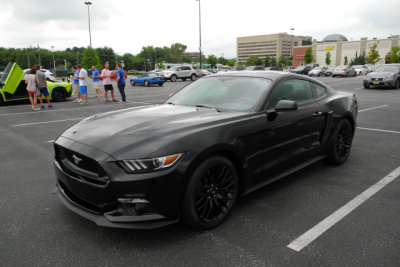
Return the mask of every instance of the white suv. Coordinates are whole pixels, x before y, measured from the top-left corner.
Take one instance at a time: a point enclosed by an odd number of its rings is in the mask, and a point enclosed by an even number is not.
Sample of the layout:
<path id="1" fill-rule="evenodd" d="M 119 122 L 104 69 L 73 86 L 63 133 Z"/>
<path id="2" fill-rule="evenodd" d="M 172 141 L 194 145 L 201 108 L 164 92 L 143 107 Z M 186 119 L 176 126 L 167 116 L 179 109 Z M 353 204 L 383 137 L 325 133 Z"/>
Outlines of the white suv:
<path id="1" fill-rule="evenodd" d="M 193 81 L 202 76 L 201 71 L 195 68 L 196 67 L 188 66 L 176 66 L 166 70 L 162 71 L 161 74 L 164 78 L 166 80 L 170 80 L 174 83 L 177 79 L 181 79 L 183 81 L 190 78 Z"/>

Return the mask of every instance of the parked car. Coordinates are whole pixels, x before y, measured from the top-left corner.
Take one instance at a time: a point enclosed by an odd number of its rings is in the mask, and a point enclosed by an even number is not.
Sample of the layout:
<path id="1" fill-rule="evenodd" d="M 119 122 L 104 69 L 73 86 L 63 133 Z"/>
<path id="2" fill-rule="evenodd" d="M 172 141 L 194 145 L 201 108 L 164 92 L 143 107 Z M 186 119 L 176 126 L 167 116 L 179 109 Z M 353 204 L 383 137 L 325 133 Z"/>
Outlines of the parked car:
<path id="1" fill-rule="evenodd" d="M 101 226 L 127 228 L 154 228 L 164 226 L 180 220 L 194 228 L 203 230 L 213 228 L 224 222 L 234 206 L 237 198 L 324 158 L 332 164 L 339 165 L 344 163 L 349 156 L 357 123 L 357 100 L 353 94 L 337 91 L 314 79 L 289 73 L 241 71 L 210 75 L 189 84 L 173 95 L 163 104 L 113 111 L 86 118 L 64 132 L 55 142 L 55 168 L 57 183 L 54 192 L 64 205 L 72 211 Z"/>
<path id="2" fill-rule="evenodd" d="M 265 67 L 265 71 L 279 71 L 281 70 L 277 67 Z"/>
<path id="3" fill-rule="evenodd" d="M 304 74 L 304 72 L 305 66 L 299 66 L 295 68 L 292 70 L 292 73 L 299 74 Z"/>
<path id="4" fill-rule="evenodd" d="M 244 70 L 249 71 L 254 71 L 261 70 L 265 70 L 265 67 L 263 66 L 250 66 L 248 67 Z"/>
<path id="5" fill-rule="evenodd" d="M 354 65 L 352 66 L 356 71 L 358 76 L 359 75 L 365 75 L 369 73 L 370 72 L 368 66 L 366 65 Z"/>
<path id="6" fill-rule="evenodd" d="M 164 80 L 170 80 L 174 83 L 177 79 L 181 79 L 183 81 L 190 78 L 193 81 L 202 76 L 202 74 L 200 70 L 193 66 L 176 66 L 162 72 L 162 76 L 164 77 Z"/>
<path id="7" fill-rule="evenodd" d="M 328 68 L 325 72 L 325 76 L 331 76 L 333 71 L 334 67 L 328 67 Z"/>
<path id="8" fill-rule="evenodd" d="M 0 105 L 9 102 L 19 100 L 28 100 L 29 98 L 28 92 L 26 89 L 26 85 L 24 80 L 25 74 L 23 70 L 19 66 L 17 63 L 10 63 L 6 67 L 3 74 L 0 79 Z M 47 88 L 48 86 L 50 100 L 55 101 L 65 101 L 69 97 L 73 96 L 73 91 L 71 88 L 71 84 L 66 82 L 55 82 L 47 81 Z"/>
<path id="9" fill-rule="evenodd" d="M 317 67 L 316 67 L 308 72 L 308 74 L 310 77 L 313 76 L 327 76 L 326 73 L 326 72 L 328 69 L 327 67 L 319 66 Z"/>
<path id="10" fill-rule="evenodd" d="M 204 69 L 201 70 L 202 76 L 207 76 L 213 74 L 213 73 L 208 70 Z"/>
<path id="11" fill-rule="evenodd" d="M 357 76 L 357 72 L 356 71 L 353 67 L 349 66 L 338 66 L 334 68 L 332 72 L 332 77 L 342 76 L 343 77 L 355 77 Z"/>
<path id="12" fill-rule="evenodd" d="M 292 66 L 287 66 L 283 68 L 283 71 L 286 72 L 293 72 L 291 71 L 295 68 Z"/>
<path id="13" fill-rule="evenodd" d="M 153 73 L 157 75 L 158 76 L 162 76 L 162 71 L 164 71 L 164 69 L 156 69 L 151 71 L 148 73 Z"/>
<path id="14" fill-rule="evenodd" d="M 46 79 L 48 81 L 55 81 L 55 79 L 54 75 L 50 70 L 46 69 L 40 69 L 40 71 L 45 73 Z M 31 69 L 25 69 L 23 70 L 25 74 L 29 74 L 30 70 Z"/>
<path id="15" fill-rule="evenodd" d="M 157 84 L 160 86 L 162 86 L 163 85 L 165 81 L 163 77 L 158 75 L 155 73 L 145 73 L 138 77 L 134 77 L 130 79 L 130 83 L 132 86 L 139 85 L 143 85 L 146 87 L 148 87 L 153 84 Z"/>
<path id="16" fill-rule="evenodd" d="M 319 66 L 320 65 L 316 63 L 313 63 L 305 65 L 305 67 L 303 71 L 304 76 L 305 75 L 308 75 L 309 71 L 310 71 L 315 68 Z"/>
<path id="17" fill-rule="evenodd" d="M 364 88 L 367 89 L 373 87 L 387 87 L 396 89 L 400 88 L 400 64 L 386 64 L 384 65 L 377 65 L 374 71 L 370 73 L 364 78 L 363 83 Z"/>

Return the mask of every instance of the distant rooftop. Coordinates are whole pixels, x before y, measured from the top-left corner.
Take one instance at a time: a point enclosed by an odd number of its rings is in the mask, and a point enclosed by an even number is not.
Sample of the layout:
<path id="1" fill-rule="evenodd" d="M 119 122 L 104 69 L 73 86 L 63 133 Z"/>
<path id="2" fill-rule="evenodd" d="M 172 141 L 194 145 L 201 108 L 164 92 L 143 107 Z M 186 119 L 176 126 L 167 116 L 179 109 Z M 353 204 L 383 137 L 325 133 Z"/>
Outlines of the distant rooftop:
<path id="1" fill-rule="evenodd" d="M 348 40 L 344 35 L 338 34 L 332 34 L 327 36 L 321 41 L 326 42 L 331 42 L 344 41 L 348 41 Z"/>

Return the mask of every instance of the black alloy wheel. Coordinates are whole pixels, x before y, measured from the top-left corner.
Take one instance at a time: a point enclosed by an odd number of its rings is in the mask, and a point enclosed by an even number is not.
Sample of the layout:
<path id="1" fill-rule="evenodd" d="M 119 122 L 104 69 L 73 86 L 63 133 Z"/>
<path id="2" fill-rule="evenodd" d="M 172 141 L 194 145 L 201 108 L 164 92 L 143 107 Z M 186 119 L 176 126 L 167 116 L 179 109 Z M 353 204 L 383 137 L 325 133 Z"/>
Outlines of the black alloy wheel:
<path id="1" fill-rule="evenodd" d="M 347 159 L 350 153 L 352 144 L 353 136 L 353 129 L 351 123 L 346 119 L 342 119 L 338 124 L 328 149 L 328 155 L 327 159 L 329 163 L 336 165 L 340 165 L 344 163 Z"/>
<path id="2" fill-rule="evenodd" d="M 214 156 L 201 163 L 194 172 L 188 184 L 184 195 L 183 206 L 183 221 L 195 229 L 204 230 L 215 227 L 224 221 L 234 204 L 238 194 L 238 176 L 235 168 L 231 161 L 224 157 L 220 156 Z"/>
<path id="3" fill-rule="evenodd" d="M 146 79 L 144 82 L 144 86 L 147 87 L 149 87 L 149 83 Z"/>
<path id="4" fill-rule="evenodd" d="M 177 76 L 175 75 L 171 75 L 170 79 L 172 82 L 176 82 L 177 78 Z"/>
<path id="5" fill-rule="evenodd" d="M 52 90 L 52 101 L 57 102 L 65 101 L 67 97 L 67 94 L 65 88 L 61 87 L 57 87 Z"/>
<path id="6" fill-rule="evenodd" d="M 132 80 L 130 80 L 130 84 L 133 86 L 135 86 L 135 82 Z"/>
<path id="7" fill-rule="evenodd" d="M 197 77 L 196 74 L 192 74 L 191 76 L 191 80 L 194 81 L 198 78 Z"/>

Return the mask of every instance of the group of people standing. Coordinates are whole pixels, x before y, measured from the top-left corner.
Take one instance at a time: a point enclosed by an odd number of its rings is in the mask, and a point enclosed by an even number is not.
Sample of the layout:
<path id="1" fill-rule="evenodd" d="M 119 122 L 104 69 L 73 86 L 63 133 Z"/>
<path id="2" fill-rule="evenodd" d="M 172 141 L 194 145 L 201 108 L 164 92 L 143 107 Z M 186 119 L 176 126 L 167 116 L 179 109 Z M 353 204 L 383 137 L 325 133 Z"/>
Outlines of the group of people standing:
<path id="1" fill-rule="evenodd" d="M 96 91 L 96 98 L 103 97 L 103 92 L 101 88 L 101 84 L 100 80 L 102 80 L 103 85 L 104 89 L 104 94 L 105 102 L 120 102 L 115 98 L 114 93 L 114 89 L 111 82 L 111 77 L 115 72 L 109 70 L 109 63 L 105 63 L 104 68 L 101 73 L 97 70 L 95 66 L 92 66 L 92 76 L 89 77 L 93 79 L 93 87 Z M 87 71 L 79 65 L 72 66 L 72 68 L 74 75 L 70 77 L 73 82 L 72 86 L 74 91 L 77 96 L 77 100 L 72 101 L 83 104 L 88 104 L 87 97 L 88 91 L 87 82 L 89 78 Z M 122 69 L 122 65 L 119 63 L 117 63 L 116 79 L 118 88 L 123 102 L 124 103 L 126 102 L 125 85 L 126 85 L 124 73 Z M 109 100 L 108 96 L 108 92 L 110 90 L 111 100 Z"/>
<path id="2" fill-rule="evenodd" d="M 45 109 L 42 96 L 44 96 L 48 105 L 49 109 L 53 107 L 50 102 L 49 97 L 49 91 L 47 85 L 46 76 L 44 72 L 40 71 L 41 68 L 39 64 L 30 69 L 30 73 L 26 75 L 25 83 L 27 84 L 27 88 L 31 104 L 34 111 L 39 111 L 37 110 Z M 40 108 L 37 107 L 37 98 L 39 98 L 40 104 Z"/>

